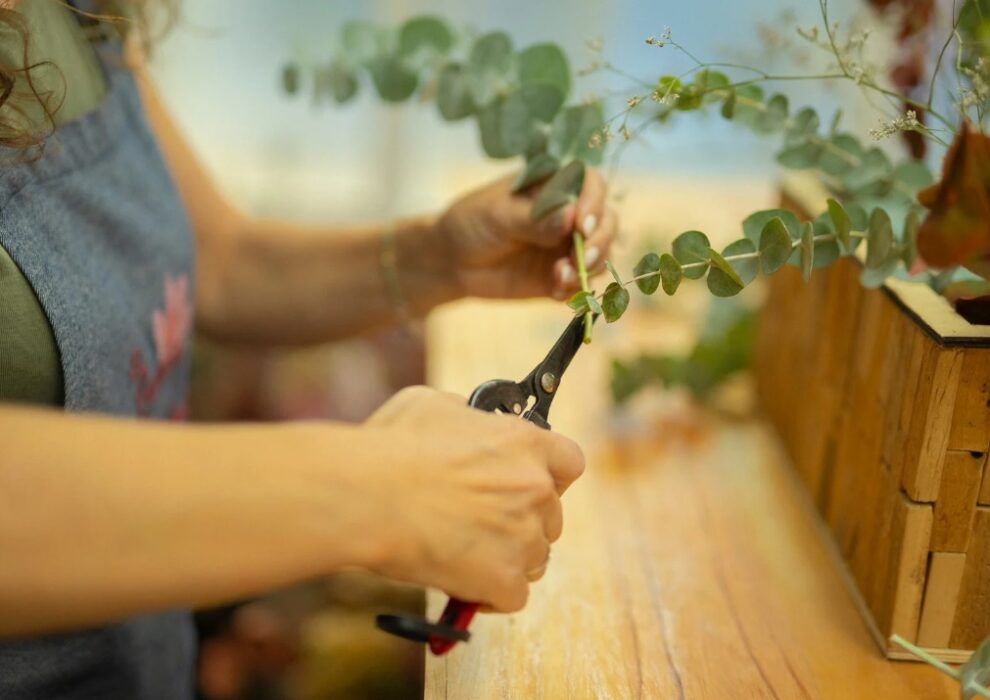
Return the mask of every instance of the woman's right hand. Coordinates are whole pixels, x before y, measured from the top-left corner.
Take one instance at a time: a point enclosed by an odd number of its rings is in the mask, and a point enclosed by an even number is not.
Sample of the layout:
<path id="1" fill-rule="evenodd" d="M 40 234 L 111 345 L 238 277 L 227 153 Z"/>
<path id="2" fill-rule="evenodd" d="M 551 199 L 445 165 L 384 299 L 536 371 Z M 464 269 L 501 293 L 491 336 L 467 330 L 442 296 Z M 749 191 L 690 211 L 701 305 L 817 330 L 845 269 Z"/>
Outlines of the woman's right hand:
<path id="1" fill-rule="evenodd" d="M 416 386 L 399 392 L 366 422 L 366 430 L 380 432 L 385 450 L 393 461 L 383 476 L 382 491 L 389 545 L 374 567 L 379 574 L 437 588 L 463 600 L 482 602 L 501 612 L 520 610 L 527 600 L 530 581 L 539 578 L 549 556 L 550 544 L 559 538 L 562 528 L 561 495 L 584 470 L 583 455 L 575 442 L 515 417 L 488 413 L 468 407 L 463 397 Z"/>

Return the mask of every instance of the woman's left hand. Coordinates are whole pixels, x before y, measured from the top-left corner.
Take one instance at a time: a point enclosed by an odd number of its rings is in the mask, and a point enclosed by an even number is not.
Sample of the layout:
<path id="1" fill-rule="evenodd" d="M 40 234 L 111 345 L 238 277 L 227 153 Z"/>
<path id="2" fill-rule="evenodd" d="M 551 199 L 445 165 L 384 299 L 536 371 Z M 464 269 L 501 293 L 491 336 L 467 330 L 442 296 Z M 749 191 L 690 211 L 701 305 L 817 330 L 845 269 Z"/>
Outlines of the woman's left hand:
<path id="1" fill-rule="evenodd" d="M 519 193 L 511 192 L 512 177 L 498 180 L 459 199 L 439 219 L 437 225 L 451 252 L 455 277 L 464 295 L 495 298 L 519 298 L 543 296 L 565 299 L 579 289 L 572 244 L 572 231 L 579 230 L 586 238 L 585 253 L 589 274 L 601 272 L 617 232 L 617 218 L 613 210 L 605 206 L 606 186 L 597 170 L 587 169 L 582 191 L 576 202 L 560 208 L 539 221 L 532 221 L 530 211 L 541 186 L 536 186 Z"/>

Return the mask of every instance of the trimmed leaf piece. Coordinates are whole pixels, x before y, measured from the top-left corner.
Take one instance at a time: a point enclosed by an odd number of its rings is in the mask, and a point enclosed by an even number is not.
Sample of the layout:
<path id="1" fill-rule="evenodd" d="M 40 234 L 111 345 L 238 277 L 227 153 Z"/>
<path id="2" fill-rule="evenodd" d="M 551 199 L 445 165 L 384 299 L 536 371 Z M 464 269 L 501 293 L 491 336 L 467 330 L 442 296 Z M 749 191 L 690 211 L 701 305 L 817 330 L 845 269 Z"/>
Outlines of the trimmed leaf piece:
<path id="1" fill-rule="evenodd" d="M 634 276 L 651 275 L 651 276 L 635 280 L 636 285 L 643 294 L 648 295 L 652 295 L 657 289 L 660 283 L 660 274 L 656 274 L 661 270 L 661 258 L 655 253 L 651 252 L 643 256 L 633 269 Z"/>
<path id="2" fill-rule="evenodd" d="M 748 285 L 758 274 L 760 267 L 760 263 L 756 245 L 751 240 L 743 238 L 732 243 L 724 248 L 721 254 L 738 274 L 744 285 Z M 729 260 L 737 256 L 741 259 Z"/>
<path id="3" fill-rule="evenodd" d="M 852 253 L 854 249 L 850 236 L 851 227 L 851 223 L 849 215 L 838 201 L 829 197 L 827 201 L 829 216 L 842 252 L 847 255 Z"/>
<path id="4" fill-rule="evenodd" d="M 601 305 L 605 319 L 608 323 L 612 323 L 620 318 L 628 307 L 630 299 L 629 293 L 624 287 L 617 283 L 613 282 L 607 286 Z"/>
<path id="5" fill-rule="evenodd" d="M 572 161 L 556 172 L 545 185 L 534 203 L 531 213 L 531 217 L 535 222 L 558 208 L 576 200 L 583 186 L 585 171 L 585 164 L 581 161 Z"/>
<path id="6" fill-rule="evenodd" d="M 659 269 L 663 287 L 665 293 L 670 296 L 674 295 L 684 275 L 680 264 L 672 255 L 664 253 L 660 258 L 660 264 Z"/>
<path id="7" fill-rule="evenodd" d="M 472 97 L 465 68 L 458 64 L 448 64 L 440 71 L 437 88 L 437 105 L 442 118 L 448 121 L 453 121 L 465 118 L 475 113 L 477 108 Z"/>
<path id="8" fill-rule="evenodd" d="M 603 309 L 595 297 L 594 292 L 588 291 L 578 291 L 568 300 L 567 305 L 571 308 L 578 314 L 582 314 L 590 312 L 599 314 L 603 313 Z"/>
<path id="9" fill-rule="evenodd" d="M 567 59 L 562 51 L 556 44 L 544 43 L 531 46 L 521 52 L 518 56 L 519 80 L 522 85 L 547 85 L 554 88 L 561 94 L 561 103 L 566 99 L 570 89 L 570 71 Z"/>
<path id="10" fill-rule="evenodd" d="M 704 276 L 707 270 L 709 261 L 710 242 L 706 235 L 700 231 L 692 230 L 681 234 L 672 242 L 672 250 L 673 256 L 682 266 L 682 274 L 689 279 L 698 279 Z"/>
<path id="11" fill-rule="evenodd" d="M 865 262 L 865 266 L 870 269 L 877 269 L 886 265 L 889 261 L 894 250 L 894 239 L 891 221 L 886 211 L 880 208 L 875 208 L 871 214 L 867 234 L 867 252 Z"/>
<path id="12" fill-rule="evenodd" d="M 511 39 L 503 32 L 491 32 L 478 38 L 472 47 L 467 64 L 469 80 L 473 97 L 477 105 L 485 106 L 497 96 L 500 88 L 506 82 L 513 68 L 513 55 Z"/>
<path id="13" fill-rule="evenodd" d="M 764 225 L 759 237 L 760 266 L 764 274 L 771 274 L 783 267 L 791 256 L 793 247 L 791 237 L 787 230 L 781 217 L 775 216 Z"/>
<path id="14" fill-rule="evenodd" d="M 374 86 L 382 99 L 391 102 L 400 102 L 406 100 L 415 92 L 419 79 L 418 75 L 407 67 L 398 56 L 392 55 L 378 56 L 367 63 Z"/>
<path id="15" fill-rule="evenodd" d="M 512 182 L 512 192 L 518 192 L 549 177 L 555 173 L 559 167 L 559 162 L 554 158 L 545 153 L 541 153 L 534 156 L 528 160 L 524 169 L 516 179 Z"/>
<path id="16" fill-rule="evenodd" d="M 623 281 L 611 261 L 612 260 L 606 260 L 606 265 L 608 270 L 617 284 L 623 285 Z"/>
<path id="17" fill-rule="evenodd" d="M 814 231 L 813 226 L 811 222 L 805 222 L 802 226 L 800 244 L 800 265 L 802 277 L 806 283 L 810 280 L 814 263 L 814 254 L 815 250 Z"/>
<path id="18" fill-rule="evenodd" d="M 738 274 L 726 260 L 713 249 L 708 249 L 711 260 L 711 268 L 708 275 L 707 284 L 709 289 L 715 296 L 722 297 L 734 296 L 740 292 L 745 286 Z"/>

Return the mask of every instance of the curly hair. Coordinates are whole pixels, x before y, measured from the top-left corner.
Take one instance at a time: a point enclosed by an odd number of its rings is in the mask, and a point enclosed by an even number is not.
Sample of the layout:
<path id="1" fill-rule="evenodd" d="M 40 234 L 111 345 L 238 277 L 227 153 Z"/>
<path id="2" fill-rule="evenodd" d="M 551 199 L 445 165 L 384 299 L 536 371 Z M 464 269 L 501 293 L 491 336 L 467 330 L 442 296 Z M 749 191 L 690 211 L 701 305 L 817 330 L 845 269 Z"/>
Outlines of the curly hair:
<path id="1" fill-rule="evenodd" d="M 12 7 L 6 7 L 0 2 L 0 41 L 10 42 L 17 47 L 18 62 L 13 64 L 0 62 L 0 146 L 21 150 L 41 145 L 56 128 L 55 116 L 62 104 L 68 87 L 57 66 L 48 60 L 32 61 L 30 55 L 30 27 L 24 15 Z M 29 0 L 35 2 L 55 2 L 79 16 L 81 24 L 91 38 L 104 38 L 110 33 L 138 41 L 146 54 L 152 40 L 160 38 L 175 21 L 174 3 L 163 0 L 95 0 L 97 12 L 88 12 L 61 0 Z M 60 87 L 40 89 L 38 75 L 42 71 L 54 71 L 59 77 Z M 27 118 L 28 111 L 40 107 L 43 118 L 41 127 Z"/>

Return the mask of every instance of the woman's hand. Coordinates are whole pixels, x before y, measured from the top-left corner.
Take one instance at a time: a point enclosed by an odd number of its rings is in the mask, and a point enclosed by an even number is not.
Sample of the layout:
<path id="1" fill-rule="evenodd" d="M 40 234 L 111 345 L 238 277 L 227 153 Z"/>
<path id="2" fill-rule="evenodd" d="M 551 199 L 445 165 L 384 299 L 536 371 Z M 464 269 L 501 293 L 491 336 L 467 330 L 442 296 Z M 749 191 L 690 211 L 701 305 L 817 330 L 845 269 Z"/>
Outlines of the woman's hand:
<path id="1" fill-rule="evenodd" d="M 375 566 L 376 572 L 398 579 L 435 587 L 463 600 L 483 602 L 500 611 L 511 612 L 524 607 L 530 581 L 540 577 L 549 555 L 550 544 L 559 538 L 562 528 L 561 494 L 584 470 L 583 454 L 574 442 L 514 417 L 492 414 L 468 407 L 462 397 L 420 387 L 402 390 L 367 421 L 366 429 L 381 431 L 382 442 L 403 455 L 390 469 L 383 485 L 390 508 L 386 515 L 393 545 Z"/>
<path id="2" fill-rule="evenodd" d="M 586 172 L 583 189 L 576 203 L 561 208 L 536 223 L 530 219 L 530 211 L 540 186 L 516 194 L 511 191 L 512 178 L 504 178 L 462 197 L 441 216 L 437 225 L 451 252 L 457 280 L 465 295 L 482 297 L 519 298 L 548 295 L 558 299 L 565 299 L 580 287 L 572 253 L 571 233 L 576 229 L 586 236 L 586 262 L 592 273 L 601 271 L 617 231 L 617 219 L 614 211 L 605 206 L 606 187 L 599 173 L 592 168 Z"/>

